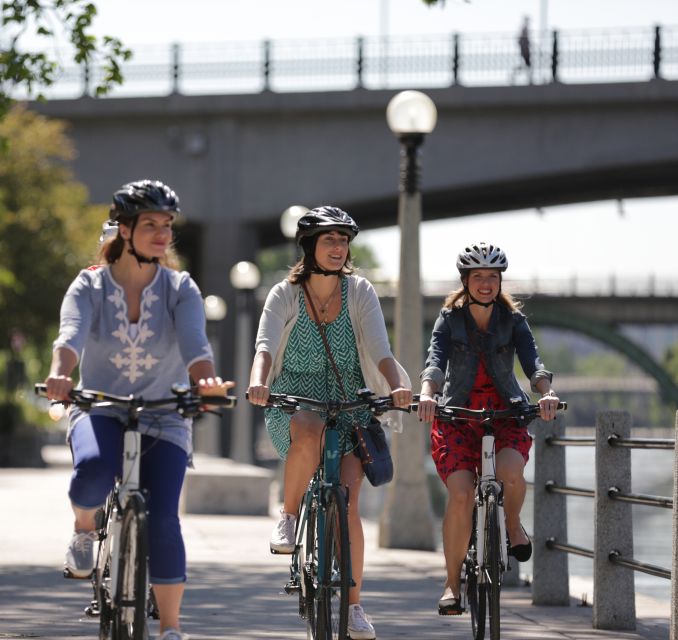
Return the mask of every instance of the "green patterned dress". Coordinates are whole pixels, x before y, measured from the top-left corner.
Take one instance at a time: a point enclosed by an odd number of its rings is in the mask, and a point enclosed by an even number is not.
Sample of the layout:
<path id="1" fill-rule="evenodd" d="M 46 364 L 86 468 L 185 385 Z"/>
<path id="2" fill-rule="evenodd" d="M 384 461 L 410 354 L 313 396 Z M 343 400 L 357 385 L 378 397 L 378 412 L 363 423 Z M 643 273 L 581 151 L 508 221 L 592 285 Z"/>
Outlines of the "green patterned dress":
<path id="1" fill-rule="evenodd" d="M 297 320 L 290 334 L 285 350 L 280 374 L 271 385 L 271 393 L 285 393 L 321 400 L 342 400 L 343 396 L 330 363 L 318 328 L 306 310 L 303 288 L 299 296 L 299 312 Z M 348 282 L 344 277 L 342 281 L 342 308 L 336 319 L 324 327 L 331 351 L 342 378 L 343 385 L 350 399 L 354 399 L 356 391 L 365 386 L 361 370 L 355 338 L 347 306 Z M 290 445 L 290 416 L 277 409 L 266 409 L 265 414 L 266 427 L 273 443 L 281 458 L 285 459 Z M 340 445 L 345 453 L 352 451 L 354 447 L 351 436 L 353 419 L 357 419 L 361 425 L 368 425 L 371 415 L 369 411 L 362 410 L 351 413 L 341 413 L 338 420 L 340 431 Z M 318 414 L 324 418 L 326 414 Z"/>

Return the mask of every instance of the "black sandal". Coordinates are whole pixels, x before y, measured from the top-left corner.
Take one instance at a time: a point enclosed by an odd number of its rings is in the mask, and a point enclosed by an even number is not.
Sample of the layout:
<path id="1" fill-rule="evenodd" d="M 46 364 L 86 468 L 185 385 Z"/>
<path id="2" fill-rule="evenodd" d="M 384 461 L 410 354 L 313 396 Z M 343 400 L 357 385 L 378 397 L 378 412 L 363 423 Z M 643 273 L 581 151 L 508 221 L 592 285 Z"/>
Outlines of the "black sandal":
<path id="1" fill-rule="evenodd" d="M 532 543 L 527 533 L 521 523 L 521 527 L 523 531 L 528 538 L 528 543 L 510 546 L 509 553 L 512 556 L 519 562 L 525 562 L 531 558 L 532 552 Z"/>

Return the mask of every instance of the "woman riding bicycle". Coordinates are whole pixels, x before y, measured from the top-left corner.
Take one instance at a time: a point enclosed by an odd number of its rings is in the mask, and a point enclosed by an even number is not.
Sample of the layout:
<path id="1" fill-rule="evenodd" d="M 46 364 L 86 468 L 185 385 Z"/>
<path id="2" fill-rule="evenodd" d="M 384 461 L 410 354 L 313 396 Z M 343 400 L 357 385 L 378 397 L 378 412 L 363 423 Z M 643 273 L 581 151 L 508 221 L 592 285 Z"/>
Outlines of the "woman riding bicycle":
<path id="1" fill-rule="evenodd" d="M 349 244 L 360 230 L 352 218 L 338 207 L 324 206 L 312 210 L 299 219 L 295 238 L 305 254 L 292 268 L 287 278 L 275 286 L 268 295 L 260 321 L 248 393 L 252 404 L 265 406 L 270 391 L 311 397 L 319 400 L 344 399 L 315 321 L 311 301 L 317 312 L 348 395 L 366 386 L 378 395 L 391 395 L 396 406 L 405 407 L 411 402 L 411 382 L 391 352 L 378 298 L 371 284 L 366 279 L 353 275 Z M 265 419 L 268 432 L 281 458 L 286 459 L 284 475 L 284 501 L 280 519 L 269 542 L 273 553 L 292 553 L 295 545 L 295 524 L 301 499 L 320 461 L 323 420 L 315 412 L 298 412 L 292 417 L 278 409 L 267 409 Z M 363 473 L 360 459 L 353 453 L 352 422 L 355 418 L 365 427 L 372 415 L 367 411 L 339 415 L 343 453 L 340 482 L 348 487 L 349 503 L 348 512 L 352 575 L 355 585 L 349 591 L 349 634 L 352 639 L 373 640 L 376 636 L 360 605 L 364 552 L 364 540 L 358 502 Z"/>
<path id="2" fill-rule="evenodd" d="M 211 350 L 205 334 L 205 320 L 201 293 L 188 273 L 176 270 L 176 257 L 172 248 L 172 224 L 180 210 L 178 196 L 160 181 L 143 180 L 126 184 L 114 193 L 109 226 L 118 227 L 115 236 L 104 240 L 99 251 L 99 265 L 82 271 L 68 289 L 62 304 L 60 327 L 46 384 L 49 399 L 66 402 L 73 385 L 71 373 L 79 363 L 79 386 L 119 395 L 142 395 L 149 399 L 166 397 L 173 384 L 197 381 L 201 394 L 221 394 L 234 383 L 223 383 L 215 374 Z M 159 609 L 161 640 L 181 640 L 179 617 L 186 576 L 185 551 L 178 514 L 178 502 L 187 464 L 191 461 L 191 422 L 168 410 L 151 410 L 140 413 L 139 424 L 142 440 L 141 487 L 148 491 L 150 566 L 150 579 Z M 70 484 L 69 496 L 75 516 L 75 530 L 66 555 L 66 572 L 76 578 L 88 578 L 93 569 L 93 542 L 97 539 L 95 517 L 121 471 L 122 453 L 122 429 L 126 414 L 124 409 L 95 408 L 86 413 L 73 406 L 69 413 L 68 439 L 72 452 L 74 469 Z"/>
<path id="3" fill-rule="evenodd" d="M 475 469 L 480 467 L 481 440 L 484 432 L 478 421 L 460 424 L 438 421 L 434 414 L 437 403 L 433 396 L 442 389 L 442 400 L 446 405 L 480 409 L 506 409 L 515 398 L 528 401 L 514 374 L 514 358 L 516 354 L 525 374 L 529 379 L 532 391 L 540 393 L 540 417 L 545 420 L 554 419 L 559 399 L 551 388 L 552 375 L 540 360 L 532 333 L 518 303 L 502 289 L 502 275 L 508 265 L 506 255 L 497 245 L 478 243 L 465 248 L 456 259 L 462 286 L 447 297 L 433 328 L 426 366 L 421 375 L 422 386 L 418 412 L 420 419 L 433 423 L 431 429 L 432 456 L 441 479 L 447 487 L 448 499 L 443 522 L 443 543 L 447 573 L 444 592 L 439 601 L 439 612 L 450 615 L 463 613 L 460 597 L 460 577 L 472 526 Z M 527 491 L 523 473 L 532 441 L 527 429 L 508 419 L 495 422 L 496 476 L 504 485 L 504 507 L 511 554 L 521 563 L 531 558 L 531 542 L 520 521 L 520 511 Z"/>

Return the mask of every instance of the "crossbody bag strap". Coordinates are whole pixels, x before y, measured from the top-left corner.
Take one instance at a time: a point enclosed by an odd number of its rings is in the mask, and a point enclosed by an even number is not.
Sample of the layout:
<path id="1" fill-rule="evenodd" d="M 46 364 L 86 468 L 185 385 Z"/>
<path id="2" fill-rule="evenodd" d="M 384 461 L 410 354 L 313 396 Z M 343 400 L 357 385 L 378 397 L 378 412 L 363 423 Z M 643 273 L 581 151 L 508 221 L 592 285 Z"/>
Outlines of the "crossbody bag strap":
<path id="1" fill-rule="evenodd" d="M 313 300 L 309 293 L 305 282 L 303 282 L 302 287 L 304 291 L 306 299 L 307 299 L 313 315 L 313 319 L 319 331 L 332 368 L 340 388 L 345 400 L 348 400 L 338 368 L 332 355 L 325 331 L 325 327 L 319 320 L 318 315 Z"/>

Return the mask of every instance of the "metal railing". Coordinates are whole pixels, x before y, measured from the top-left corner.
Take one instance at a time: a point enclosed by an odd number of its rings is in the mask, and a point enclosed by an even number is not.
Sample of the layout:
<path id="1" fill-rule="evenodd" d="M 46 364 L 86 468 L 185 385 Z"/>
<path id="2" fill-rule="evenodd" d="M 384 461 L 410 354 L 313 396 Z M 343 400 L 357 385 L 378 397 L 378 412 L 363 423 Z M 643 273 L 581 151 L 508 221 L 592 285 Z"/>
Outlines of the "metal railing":
<path id="1" fill-rule="evenodd" d="M 517 84 L 580 83 L 678 78 L 678 26 L 601 30 L 552 31 L 544 40 L 534 38 L 531 47 L 531 64 L 527 68 L 520 55 L 516 33 L 463 34 L 453 33 L 440 35 L 308 39 L 131 46 L 135 57 L 121 66 L 125 84 L 112 92 L 112 96 L 145 96 L 173 94 L 243 94 L 265 91 L 287 92 L 368 89 L 429 88 L 453 86 L 501 86 Z M 102 75 L 102 69 L 95 65 L 90 68 L 65 67 L 56 84 L 44 92 L 49 97 L 77 97 L 91 94 L 91 88 Z"/>
<path id="2" fill-rule="evenodd" d="M 566 561 L 567 553 L 593 559 L 595 597 L 593 607 L 593 627 L 604 629 L 635 629 L 635 595 L 633 571 L 671 580 L 672 572 L 678 572 L 678 561 L 674 553 L 672 570 L 640 561 L 633 557 L 633 528 L 631 504 L 672 509 L 674 524 L 672 548 L 678 548 L 678 482 L 674 481 L 674 498 L 636 493 L 631 492 L 631 449 L 654 449 L 675 450 L 675 470 L 678 470 L 678 452 L 675 439 L 631 438 L 631 417 L 627 412 L 605 411 L 598 415 L 595 437 L 564 437 L 564 426 L 560 418 L 550 430 L 546 425 L 536 437 L 534 512 L 540 516 L 535 523 L 535 547 L 533 597 L 534 604 L 569 604 L 569 573 Z M 568 543 L 564 496 L 593 497 L 595 504 L 594 548 L 590 549 Z M 565 449 L 569 446 L 595 446 L 595 489 L 568 486 L 565 479 Z M 678 624 L 675 602 L 678 598 L 676 584 L 672 581 L 671 638 L 678 638 Z M 619 573 L 617 567 L 634 570 Z M 678 434 L 678 413 L 675 427 Z"/>

